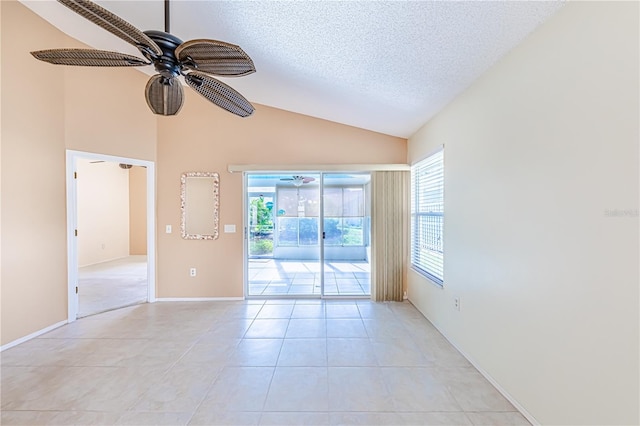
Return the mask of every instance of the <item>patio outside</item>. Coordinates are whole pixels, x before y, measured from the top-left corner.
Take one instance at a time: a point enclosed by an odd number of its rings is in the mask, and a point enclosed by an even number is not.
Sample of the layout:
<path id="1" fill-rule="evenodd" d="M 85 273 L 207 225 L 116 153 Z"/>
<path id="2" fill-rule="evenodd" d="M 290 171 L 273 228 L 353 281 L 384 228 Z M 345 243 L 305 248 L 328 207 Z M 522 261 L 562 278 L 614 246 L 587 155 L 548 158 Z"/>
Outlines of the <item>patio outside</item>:
<path id="1" fill-rule="evenodd" d="M 319 296 L 321 291 L 320 270 L 320 263 L 316 261 L 306 261 L 267 259 L 250 259 L 248 271 L 249 289 L 249 295 L 254 296 L 285 295 Z M 349 262 L 331 261 L 325 263 L 324 280 L 324 295 L 335 295 L 364 296 L 370 294 L 370 266 L 368 262 Z"/>

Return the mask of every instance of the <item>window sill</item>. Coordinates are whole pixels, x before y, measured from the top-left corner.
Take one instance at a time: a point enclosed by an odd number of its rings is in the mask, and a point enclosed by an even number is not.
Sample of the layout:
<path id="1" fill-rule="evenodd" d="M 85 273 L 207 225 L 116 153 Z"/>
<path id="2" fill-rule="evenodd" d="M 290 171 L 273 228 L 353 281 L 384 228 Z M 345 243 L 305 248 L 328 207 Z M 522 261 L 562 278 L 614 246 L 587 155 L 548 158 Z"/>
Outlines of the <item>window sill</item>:
<path id="1" fill-rule="evenodd" d="M 425 279 L 431 284 L 441 289 L 445 288 L 444 287 L 444 282 L 436 278 L 419 268 L 417 268 L 413 266 L 412 265 L 410 269 L 421 277 Z"/>

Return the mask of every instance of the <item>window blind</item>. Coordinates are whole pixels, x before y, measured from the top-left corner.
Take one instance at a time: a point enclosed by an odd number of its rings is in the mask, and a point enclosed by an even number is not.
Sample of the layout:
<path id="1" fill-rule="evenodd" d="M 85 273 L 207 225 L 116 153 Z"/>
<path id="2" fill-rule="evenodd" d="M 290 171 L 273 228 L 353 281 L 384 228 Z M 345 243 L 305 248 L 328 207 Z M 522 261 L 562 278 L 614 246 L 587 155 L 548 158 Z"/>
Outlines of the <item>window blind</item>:
<path id="1" fill-rule="evenodd" d="M 419 162 L 412 166 L 411 172 L 411 264 L 413 269 L 426 276 L 437 284 L 442 285 L 444 280 L 443 271 L 444 252 L 443 247 L 444 195 L 444 177 L 443 150 L 440 151 Z"/>

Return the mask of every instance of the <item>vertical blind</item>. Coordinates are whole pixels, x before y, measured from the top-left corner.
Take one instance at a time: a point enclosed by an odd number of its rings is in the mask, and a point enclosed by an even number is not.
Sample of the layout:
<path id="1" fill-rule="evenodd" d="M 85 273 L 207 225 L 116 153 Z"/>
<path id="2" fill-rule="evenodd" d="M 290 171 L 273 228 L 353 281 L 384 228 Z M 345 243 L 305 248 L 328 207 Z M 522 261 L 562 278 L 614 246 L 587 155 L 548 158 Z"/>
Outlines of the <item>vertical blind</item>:
<path id="1" fill-rule="evenodd" d="M 411 264 L 413 268 L 439 285 L 443 285 L 443 254 L 444 184 L 444 177 L 443 150 L 440 151 L 413 165 L 411 171 Z"/>
<path id="2" fill-rule="evenodd" d="M 408 171 L 374 171 L 372 175 L 371 184 L 372 228 L 371 232 L 372 238 L 371 259 L 372 297 L 373 301 L 402 301 L 405 284 L 406 272 L 408 221 L 408 201 L 409 175 Z"/>

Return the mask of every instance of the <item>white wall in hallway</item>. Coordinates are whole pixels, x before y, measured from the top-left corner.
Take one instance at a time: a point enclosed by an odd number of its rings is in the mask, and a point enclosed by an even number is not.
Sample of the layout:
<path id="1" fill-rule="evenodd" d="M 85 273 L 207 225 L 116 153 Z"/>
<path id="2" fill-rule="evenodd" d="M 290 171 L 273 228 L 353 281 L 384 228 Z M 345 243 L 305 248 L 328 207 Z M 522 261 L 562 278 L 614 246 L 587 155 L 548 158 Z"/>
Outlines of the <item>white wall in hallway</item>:
<path id="1" fill-rule="evenodd" d="M 94 160 L 78 159 L 77 164 L 78 177 L 77 182 L 78 232 L 78 263 L 80 267 L 124 257 L 129 255 L 129 170 L 123 169 L 116 162 L 91 162 Z"/>

